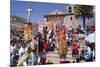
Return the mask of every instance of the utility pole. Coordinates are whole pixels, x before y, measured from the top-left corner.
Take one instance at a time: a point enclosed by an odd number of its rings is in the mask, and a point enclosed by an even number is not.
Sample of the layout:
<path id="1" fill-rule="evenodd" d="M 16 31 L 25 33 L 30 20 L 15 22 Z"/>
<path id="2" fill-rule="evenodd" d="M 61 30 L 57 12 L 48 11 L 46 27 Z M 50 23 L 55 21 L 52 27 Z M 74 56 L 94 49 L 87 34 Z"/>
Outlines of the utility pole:
<path id="1" fill-rule="evenodd" d="M 28 8 L 27 10 L 28 14 L 27 18 L 27 22 L 30 22 L 31 12 L 32 12 L 32 8 Z"/>

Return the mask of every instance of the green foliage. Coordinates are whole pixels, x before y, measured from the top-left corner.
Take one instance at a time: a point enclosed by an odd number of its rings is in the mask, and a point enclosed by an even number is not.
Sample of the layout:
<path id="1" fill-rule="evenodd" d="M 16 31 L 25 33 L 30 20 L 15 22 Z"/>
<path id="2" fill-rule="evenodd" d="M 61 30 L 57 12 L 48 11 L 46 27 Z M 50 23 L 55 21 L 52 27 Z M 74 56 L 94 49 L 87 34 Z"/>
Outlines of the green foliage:
<path id="1" fill-rule="evenodd" d="M 26 19 L 20 16 L 10 16 L 11 23 L 12 22 L 26 22 Z"/>
<path id="2" fill-rule="evenodd" d="M 89 19 L 93 17 L 93 6 L 89 5 L 76 5 L 75 8 L 75 14 L 76 18 L 79 18 L 77 19 L 82 18 L 83 18 L 83 28 L 85 28 L 85 22 L 86 18 Z"/>
<path id="3" fill-rule="evenodd" d="M 93 17 L 93 6 L 89 5 L 76 5 L 75 8 L 75 14 L 77 18 L 82 17 L 88 18 L 88 19 Z"/>

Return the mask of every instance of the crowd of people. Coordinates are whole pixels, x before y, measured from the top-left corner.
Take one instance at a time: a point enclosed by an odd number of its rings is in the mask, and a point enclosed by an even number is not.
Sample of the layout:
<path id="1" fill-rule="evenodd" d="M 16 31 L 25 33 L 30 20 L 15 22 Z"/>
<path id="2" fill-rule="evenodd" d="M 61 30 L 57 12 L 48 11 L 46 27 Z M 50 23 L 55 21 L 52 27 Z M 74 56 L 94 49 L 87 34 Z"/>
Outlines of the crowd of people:
<path id="1" fill-rule="evenodd" d="M 68 29 L 67 29 L 63 26 L 59 28 L 57 26 L 55 31 L 55 29 L 50 29 L 48 32 L 48 27 L 44 27 L 42 33 L 38 32 L 37 35 L 33 36 L 32 39 L 33 40 L 25 41 L 23 37 L 24 35 L 22 30 L 18 29 L 11 29 L 10 39 L 11 37 L 10 46 L 10 65 L 12 65 L 16 66 L 22 57 L 26 52 L 30 50 L 30 54 L 29 52 L 28 56 L 21 65 L 35 65 L 48 64 L 52 64 L 52 62 L 48 61 L 46 61 L 47 56 L 46 58 L 47 53 L 51 51 L 51 52 L 55 52 L 53 51 L 58 50 L 58 54 L 60 59 L 64 59 L 64 61 L 65 61 L 68 50 L 68 48 L 69 46 L 72 50 L 72 57 L 74 58 L 73 62 L 80 62 L 82 60 L 87 61 L 85 62 L 92 61 L 95 57 L 93 55 L 94 53 L 93 52 L 95 49 L 95 43 L 92 43 L 86 42 L 86 45 L 87 47 L 81 50 L 81 52 L 78 50 L 81 48 L 79 43 L 77 42 L 80 40 L 85 38 L 83 37 L 76 36 L 79 34 L 80 34 L 80 33 L 85 35 L 83 30 L 79 29 L 74 29 L 71 27 Z M 64 62 L 60 61 L 58 61 L 62 63 Z M 93 44 L 92 45 L 92 46 L 89 45 Z"/>

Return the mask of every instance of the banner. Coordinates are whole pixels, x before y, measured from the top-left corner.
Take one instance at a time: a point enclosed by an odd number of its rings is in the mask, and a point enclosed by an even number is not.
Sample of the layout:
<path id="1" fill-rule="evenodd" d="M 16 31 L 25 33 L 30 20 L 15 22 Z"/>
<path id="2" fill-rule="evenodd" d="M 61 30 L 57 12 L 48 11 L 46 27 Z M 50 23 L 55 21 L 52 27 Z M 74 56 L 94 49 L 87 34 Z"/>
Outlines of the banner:
<path id="1" fill-rule="evenodd" d="M 27 42 L 27 40 L 31 40 L 32 38 L 32 23 L 25 23 L 24 26 L 24 38 Z"/>

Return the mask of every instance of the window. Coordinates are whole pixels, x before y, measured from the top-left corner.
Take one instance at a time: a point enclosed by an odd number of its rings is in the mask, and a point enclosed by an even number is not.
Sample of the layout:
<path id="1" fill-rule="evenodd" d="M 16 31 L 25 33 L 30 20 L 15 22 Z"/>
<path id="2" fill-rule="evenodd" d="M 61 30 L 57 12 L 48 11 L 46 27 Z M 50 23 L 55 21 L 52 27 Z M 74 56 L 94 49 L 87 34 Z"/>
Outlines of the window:
<path id="1" fill-rule="evenodd" d="M 70 17 L 70 20 L 72 20 L 72 17 Z"/>
<path id="2" fill-rule="evenodd" d="M 69 7 L 69 13 L 73 12 L 71 11 L 71 7 Z"/>
<path id="3" fill-rule="evenodd" d="M 76 7 L 74 7 L 74 12 L 76 9 Z"/>
<path id="4" fill-rule="evenodd" d="M 55 14 L 58 15 L 58 13 Z"/>

